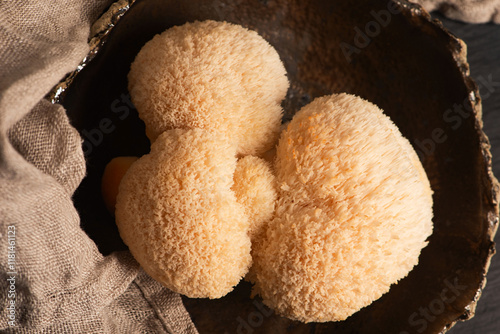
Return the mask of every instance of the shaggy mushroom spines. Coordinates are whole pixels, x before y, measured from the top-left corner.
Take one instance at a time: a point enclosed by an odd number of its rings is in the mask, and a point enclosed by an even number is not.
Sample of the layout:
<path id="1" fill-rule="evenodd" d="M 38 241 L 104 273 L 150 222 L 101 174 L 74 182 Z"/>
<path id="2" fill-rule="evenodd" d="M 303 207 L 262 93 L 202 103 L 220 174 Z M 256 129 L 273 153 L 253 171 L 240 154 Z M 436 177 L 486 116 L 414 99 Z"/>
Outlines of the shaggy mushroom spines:
<path id="1" fill-rule="evenodd" d="M 276 51 L 256 33 L 231 23 L 204 21 L 174 27 L 156 36 L 142 48 L 133 63 L 129 75 L 129 89 L 152 144 L 152 152 L 134 163 L 123 179 L 116 205 L 116 216 L 121 235 L 136 258 L 150 275 L 171 289 L 188 296 L 217 298 L 226 294 L 244 277 L 254 283 L 253 294 L 260 294 L 264 302 L 283 316 L 305 322 L 340 321 L 382 296 L 417 264 L 420 252 L 432 230 L 432 192 L 425 172 L 414 150 L 387 116 L 376 106 L 354 95 L 335 94 L 318 98 L 301 109 L 284 129 L 280 130 L 282 111 L 280 104 L 288 88 L 285 70 Z"/>
<path id="2" fill-rule="evenodd" d="M 305 322 L 343 320 L 356 311 L 372 302 L 388 291 L 390 286 L 405 276 L 418 262 L 418 256 L 432 230 L 432 193 L 427 179 L 422 179 L 420 161 L 409 158 L 407 151 L 410 147 L 392 122 L 375 105 L 346 93 L 317 99 L 297 113 L 281 136 L 277 150 L 276 166 L 278 189 L 278 199 L 274 219 L 269 223 L 264 241 L 256 245 L 253 251 L 254 264 L 252 269 L 255 293 L 261 294 L 265 304 L 287 317 Z"/>
<path id="3" fill-rule="evenodd" d="M 249 234 L 253 242 L 255 238 L 265 230 L 265 225 L 274 213 L 276 197 L 276 186 L 275 177 L 271 168 L 268 162 L 258 157 L 252 156 L 248 156 L 239 159 L 233 176 L 234 182 L 232 189 L 235 193 L 238 202 L 242 204 L 245 208 L 245 212 L 249 218 L 250 224 Z"/>
<path id="4" fill-rule="evenodd" d="M 285 69 L 276 51 L 271 45 L 255 32 L 234 24 L 207 20 L 173 27 L 156 36 L 143 46 L 132 64 L 128 76 L 131 98 L 146 126 L 146 133 L 152 143 L 151 153 L 136 162 L 122 180 L 116 210 L 117 224 L 124 240 L 146 271 L 169 288 L 191 297 L 222 297 L 246 274 L 251 263 L 250 238 L 255 231 L 260 231 L 274 209 L 275 196 L 274 177 L 266 163 L 250 155 L 263 153 L 273 147 L 279 135 L 282 113 L 281 102 L 285 96 L 289 85 Z"/>
<path id="5" fill-rule="evenodd" d="M 278 137 L 282 114 L 281 102 L 285 96 L 289 85 L 285 69 L 277 53 L 271 45 L 255 32 L 230 23 L 210 21 L 196 22 L 170 28 L 156 36 L 143 47 L 133 62 L 128 76 L 131 98 L 145 124 L 148 137 L 153 142 L 162 131 L 174 128 L 202 128 L 223 132 L 233 141 L 237 142 L 237 154 L 242 156 L 250 154 L 257 155 L 271 148 Z"/>
<path id="6" fill-rule="evenodd" d="M 153 144 L 150 153 L 142 157 L 130 167 L 120 184 L 116 207 L 116 219 L 122 238 L 146 272 L 172 290 L 190 297 L 201 297 L 218 298 L 229 293 L 247 272 L 251 262 L 250 252 L 249 223 L 243 207 L 237 201 L 231 188 L 233 184 L 232 177 L 237 164 L 234 149 L 223 137 L 201 129 L 185 130 L 176 129 L 164 132 Z"/>

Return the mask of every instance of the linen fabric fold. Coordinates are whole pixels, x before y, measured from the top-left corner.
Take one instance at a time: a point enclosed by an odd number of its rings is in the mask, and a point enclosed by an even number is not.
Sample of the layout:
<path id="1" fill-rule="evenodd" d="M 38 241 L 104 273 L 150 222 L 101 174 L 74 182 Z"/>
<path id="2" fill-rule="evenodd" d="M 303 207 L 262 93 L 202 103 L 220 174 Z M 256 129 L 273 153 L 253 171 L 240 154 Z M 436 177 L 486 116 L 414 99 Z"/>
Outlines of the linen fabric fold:
<path id="1" fill-rule="evenodd" d="M 85 175 L 85 164 L 81 137 L 71 125 L 63 107 L 49 102 L 43 98 L 64 75 L 76 68 L 88 51 L 88 36 L 91 24 L 111 1 L 54 1 L 49 4 L 45 1 L 15 1 L 0 2 L 0 259 L 0 331 L 8 333 L 29 333 L 36 332 L 65 333 L 197 333 L 179 295 L 163 287 L 143 272 L 128 251 L 118 252 L 103 257 L 95 244 L 80 227 L 80 219 L 72 201 L 72 195 Z"/>

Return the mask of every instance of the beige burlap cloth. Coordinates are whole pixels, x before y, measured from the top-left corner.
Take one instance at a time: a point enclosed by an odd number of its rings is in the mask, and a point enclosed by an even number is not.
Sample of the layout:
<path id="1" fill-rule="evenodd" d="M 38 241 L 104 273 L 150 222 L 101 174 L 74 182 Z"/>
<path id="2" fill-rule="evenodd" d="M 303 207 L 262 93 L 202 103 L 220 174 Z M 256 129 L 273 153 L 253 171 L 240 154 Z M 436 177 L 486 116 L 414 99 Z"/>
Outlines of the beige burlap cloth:
<path id="1" fill-rule="evenodd" d="M 437 10 L 449 18 L 466 22 L 475 23 L 485 23 L 490 22 L 500 24 L 500 0 L 409 0 L 420 4 L 428 11 L 432 11 Z"/>
<path id="2" fill-rule="evenodd" d="M 0 331 L 7 333 L 45 332 L 50 333 L 197 333 L 178 295 L 164 288 L 144 273 L 128 252 L 117 252 L 105 257 L 101 254 L 94 243 L 80 227 L 80 221 L 71 198 L 85 174 L 85 163 L 79 134 L 69 123 L 64 109 L 43 99 L 44 95 L 67 73 L 75 69 L 88 51 L 87 41 L 90 25 L 111 1 L 59 0 L 27 0 L 0 1 L 0 277 Z M 448 0 L 448 10 L 464 19 L 499 21 L 498 0 L 475 1 L 475 11 L 461 0 Z M 432 2 L 421 0 L 427 7 L 432 9 Z"/>
<path id="3" fill-rule="evenodd" d="M 87 41 L 91 22 L 109 5 L 109 1 L 60 0 L 54 1 L 35 0 L 29 1 L 0 1 L 0 277 L 0 332 L 13 333 L 197 333 L 178 295 L 164 288 L 143 272 L 128 252 L 117 252 L 105 257 L 80 227 L 80 220 L 72 202 L 71 196 L 85 175 L 85 163 L 79 134 L 69 123 L 64 109 L 43 99 L 44 95 L 68 72 L 76 68 L 88 51 Z"/>

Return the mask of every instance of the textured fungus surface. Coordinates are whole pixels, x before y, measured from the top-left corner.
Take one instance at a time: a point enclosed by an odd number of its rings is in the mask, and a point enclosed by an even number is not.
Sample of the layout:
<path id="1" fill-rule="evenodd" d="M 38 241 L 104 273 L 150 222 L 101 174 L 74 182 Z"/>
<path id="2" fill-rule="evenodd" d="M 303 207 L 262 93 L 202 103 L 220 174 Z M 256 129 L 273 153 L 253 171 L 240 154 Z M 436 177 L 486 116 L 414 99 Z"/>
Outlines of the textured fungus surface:
<path id="1" fill-rule="evenodd" d="M 432 193 L 428 179 L 414 150 L 392 122 L 378 107 L 356 96 L 343 94 L 317 98 L 298 112 L 282 134 L 277 148 L 276 169 L 279 195 L 275 217 L 269 225 L 265 238 L 254 251 L 255 291 L 261 295 L 265 304 L 287 317 L 305 322 L 316 321 L 320 322 L 343 320 L 389 291 L 390 286 L 406 276 L 417 263 L 420 253 L 432 231 Z"/>
<path id="2" fill-rule="evenodd" d="M 190 297 L 218 298 L 227 294 L 246 274 L 251 263 L 250 250 L 251 244 L 248 234 L 249 222 L 242 205 L 237 202 L 234 193 L 231 189 L 236 162 L 234 147 L 227 142 L 224 137 L 201 129 L 185 130 L 176 129 L 163 132 L 153 144 L 150 153 L 142 157 L 131 166 L 120 183 L 116 206 L 116 220 L 122 238 L 146 272 L 170 289 Z"/>
<path id="3" fill-rule="evenodd" d="M 211 21 L 202 21 L 173 27 L 156 36 L 143 47 L 132 64 L 129 76 L 129 90 L 133 102 L 146 125 L 146 132 L 152 141 L 165 130 L 175 128 L 201 128 L 224 132 L 237 146 L 237 153 L 242 155 L 263 153 L 272 147 L 278 137 L 282 114 L 281 102 L 285 96 L 288 86 L 285 69 L 277 53 L 271 45 L 255 32 L 233 24 Z"/>

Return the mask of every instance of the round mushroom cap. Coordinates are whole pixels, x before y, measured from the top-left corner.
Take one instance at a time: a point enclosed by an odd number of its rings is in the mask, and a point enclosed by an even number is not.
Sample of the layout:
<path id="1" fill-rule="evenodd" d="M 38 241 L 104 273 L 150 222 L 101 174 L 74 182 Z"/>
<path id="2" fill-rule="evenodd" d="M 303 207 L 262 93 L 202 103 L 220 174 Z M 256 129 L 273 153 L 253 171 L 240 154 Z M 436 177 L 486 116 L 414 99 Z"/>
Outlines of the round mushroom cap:
<path id="1" fill-rule="evenodd" d="M 268 162 L 261 158 L 253 156 L 247 156 L 238 160 L 233 178 L 234 182 L 232 189 L 234 192 L 238 202 L 244 207 L 250 223 L 249 234 L 252 241 L 260 235 L 261 235 L 266 223 L 271 219 L 274 212 L 276 199 L 276 190 L 275 177 Z"/>
<path id="2" fill-rule="evenodd" d="M 389 290 L 390 286 L 406 276 L 418 262 L 420 253 L 432 231 L 432 191 L 424 170 L 414 150 L 392 122 L 376 105 L 355 96 L 346 93 L 318 98 L 297 113 L 280 137 L 275 167 L 278 187 L 278 200 L 274 217 L 268 225 L 264 241 L 256 244 L 253 253 L 252 279 L 255 283 L 254 292 L 262 296 L 264 303 L 286 317 L 305 322 L 322 322 L 343 320 L 380 297 Z"/>
<path id="3" fill-rule="evenodd" d="M 282 115 L 281 102 L 285 96 L 289 85 L 285 69 L 276 51 L 271 45 L 255 32 L 234 24 L 210 21 L 187 23 L 181 26 L 175 26 L 156 36 L 143 46 L 133 62 L 128 76 L 131 98 L 146 126 L 146 132 L 152 143 L 163 131 L 174 128 L 201 128 L 220 131 L 236 142 L 237 155 L 259 154 L 271 148 L 278 139 Z"/>
<path id="4" fill-rule="evenodd" d="M 151 152 L 133 163 L 121 181 L 116 204 L 116 222 L 121 236 L 133 255 L 148 274 L 168 288 L 192 298 L 219 298 L 230 292 L 247 272 L 251 264 L 251 243 L 248 235 L 249 223 L 243 206 L 238 203 L 232 189 L 236 160 L 233 146 L 221 135 L 201 129 L 184 130 L 176 129 L 163 132 L 152 145 Z"/>

